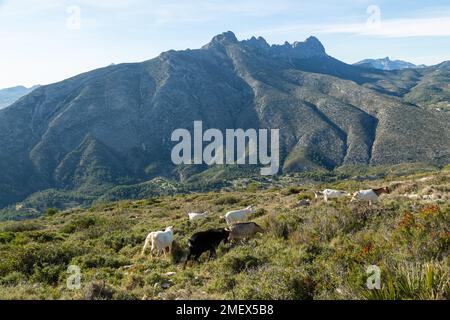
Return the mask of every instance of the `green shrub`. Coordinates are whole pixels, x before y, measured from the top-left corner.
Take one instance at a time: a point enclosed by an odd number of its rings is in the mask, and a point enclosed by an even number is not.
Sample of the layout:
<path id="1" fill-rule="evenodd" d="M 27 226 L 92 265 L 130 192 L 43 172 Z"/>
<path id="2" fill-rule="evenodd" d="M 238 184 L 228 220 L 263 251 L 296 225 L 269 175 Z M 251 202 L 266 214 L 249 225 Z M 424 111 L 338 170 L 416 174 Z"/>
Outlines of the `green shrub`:
<path id="1" fill-rule="evenodd" d="M 8 222 L 3 226 L 2 231 L 9 232 L 15 232 L 13 233 L 21 232 L 37 230 L 39 230 L 43 228 L 42 224 L 35 220 L 30 220 L 26 221 Z"/>
<path id="2" fill-rule="evenodd" d="M 167 280 L 167 278 L 160 273 L 162 272 L 157 271 L 153 271 L 145 277 L 145 283 L 150 285 L 153 286 L 158 283 L 166 282 Z"/>
<path id="3" fill-rule="evenodd" d="M 7 286 L 16 286 L 23 282 L 27 281 L 26 280 L 25 276 L 19 272 L 15 271 L 13 271 L 0 278 L 0 285 Z"/>
<path id="4" fill-rule="evenodd" d="M 117 232 L 113 234 L 109 233 L 106 235 L 106 239 L 104 241 L 105 245 L 106 245 L 111 248 L 116 252 L 118 252 L 122 249 L 127 246 L 131 246 L 132 247 L 141 244 L 144 240 L 142 236 L 134 234 L 125 234 Z"/>
<path id="5" fill-rule="evenodd" d="M 6 260 L 4 264 L 0 266 L 0 271 L 5 268 L 19 272 L 27 276 L 36 281 L 54 285 L 58 280 L 60 272 L 64 272 L 72 259 L 81 252 L 82 248 L 69 246 L 61 246 L 53 243 L 51 244 L 31 244 L 16 249 Z"/>
<path id="6" fill-rule="evenodd" d="M 260 190 L 260 184 L 255 182 L 253 182 L 249 184 L 246 189 L 247 192 L 251 192 L 253 193 L 259 190 Z"/>
<path id="7" fill-rule="evenodd" d="M 72 223 L 67 223 L 69 224 L 65 224 L 60 230 L 62 232 L 68 234 L 74 233 L 76 231 L 77 227 L 76 225 Z"/>
<path id="8" fill-rule="evenodd" d="M 301 218 L 297 216 L 288 216 L 281 214 L 276 215 L 272 214 L 273 215 L 267 215 L 264 219 L 265 228 L 273 235 L 277 238 L 280 238 L 286 240 L 288 239 L 290 234 L 296 229 L 297 223 L 301 221 Z"/>
<path id="9" fill-rule="evenodd" d="M 52 216 L 58 213 L 58 210 L 54 208 L 47 208 L 45 212 L 44 213 L 45 216 Z"/>
<path id="10" fill-rule="evenodd" d="M 117 292 L 117 290 L 108 284 L 104 281 L 93 281 L 87 285 L 84 291 L 84 299 L 89 300 L 111 300 Z"/>
<path id="11" fill-rule="evenodd" d="M 258 267 L 261 262 L 261 260 L 254 256 L 250 254 L 244 254 L 242 255 L 234 255 L 227 257 L 223 263 L 223 267 L 227 272 L 227 274 L 235 274 L 240 273 L 244 271 Z"/>
<path id="12" fill-rule="evenodd" d="M 288 292 L 292 293 L 291 299 L 296 300 L 313 300 L 315 295 L 315 290 L 316 284 L 314 280 L 310 276 L 298 275 L 293 274 L 288 281 L 287 288 Z"/>
<path id="13" fill-rule="evenodd" d="M 129 264 L 129 262 L 126 258 L 119 256 L 119 257 L 111 255 L 93 254 L 88 255 L 84 256 L 75 260 L 78 263 L 84 268 L 119 268 Z"/>
<path id="14" fill-rule="evenodd" d="M 286 189 L 283 189 L 281 192 L 282 195 L 287 196 L 295 194 L 298 194 L 305 190 L 305 188 L 293 186 L 290 187 Z"/>
<path id="15" fill-rule="evenodd" d="M 97 217 L 91 216 L 83 216 L 76 219 L 72 222 L 65 225 L 61 228 L 61 232 L 69 234 L 78 231 L 80 231 L 91 228 L 99 223 L 99 219 Z"/>
<path id="16" fill-rule="evenodd" d="M 85 216 L 78 219 L 74 222 L 74 224 L 77 228 L 77 230 L 87 229 L 88 228 L 95 225 L 98 221 L 99 220 L 95 217 L 91 216 Z"/>
<path id="17" fill-rule="evenodd" d="M 10 232 L 0 232 L 0 244 L 5 244 L 11 242 L 14 238 L 15 237 L 14 233 Z"/>
<path id="18" fill-rule="evenodd" d="M 237 197 L 233 196 L 223 196 L 214 201 L 214 204 L 219 205 L 232 205 L 237 203 L 240 201 Z"/>
<path id="19" fill-rule="evenodd" d="M 30 277 L 30 281 L 34 283 L 42 283 L 54 286 L 58 284 L 61 276 L 63 276 L 66 271 L 66 265 L 40 265 L 34 267 L 33 273 Z"/>
<path id="20" fill-rule="evenodd" d="M 141 288 L 144 287 L 145 283 L 144 276 L 142 275 L 131 273 L 129 274 L 128 274 L 124 280 L 123 285 L 127 291 L 131 291 L 137 288 Z"/>
<path id="21" fill-rule="evenodd" d="M 261 217 L 267 215 L 268 211 L 267 210 L 263 208 L 258 208 L 260 209 L 257 209 L 255 213 L 253 215 L 254 219 L 255 218 Z"/>
<path id="22" fill-rule="evenodd" d="M 251 300 L 268 300 L 272 299 L 279 300 L 308 300 L 313 299 L 315 292 L 315 283 L 309 276 L 299 271 L 289 267 L 266 266 L 255 270 L 251 270 L 236 277 L 236 284 L 233 289 L 236 299 Z"/>
<path id="23" fill-rule="evenodd" d="M 314 199 L 314 194 L 311 192 L 303 192 L 299 193 L 299 194 L 297 198 L 298 201 L 305 200 L 310 200 Z"/>
<path id="24" fill-rule="evenodd" d="M 32 232 L 28 234 L 28 237 L 39 243 L 42 243 L 65 240 L 64 239 L 61 234 L 56 233 L 47 231 L 35 231 L 37 232 Z"/>

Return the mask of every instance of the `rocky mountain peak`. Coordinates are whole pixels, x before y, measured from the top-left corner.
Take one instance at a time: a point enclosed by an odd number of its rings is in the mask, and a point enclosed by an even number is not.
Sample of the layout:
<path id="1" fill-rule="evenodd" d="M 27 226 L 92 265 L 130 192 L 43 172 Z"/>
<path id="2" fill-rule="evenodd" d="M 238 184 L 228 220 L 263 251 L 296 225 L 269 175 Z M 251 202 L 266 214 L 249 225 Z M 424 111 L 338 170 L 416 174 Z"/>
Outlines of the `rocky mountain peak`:
<path id="1" fill-rule="evenodd" d="M 297 41 L 292 44 L 286 41 L 283 45 L 269 45 L 263 37 L 252 37 L 248 40 L 239 41 L 234 33 L 230 31 L 214 36 L 210 43 L 203 47 L 205 49 L 215 48 L 233 44 L 239 44 L 262 50 L 271 55 L 276 57 L 299 58 L 308 58 L 316 56 L 327 56 L 325 49 L 321 42 L 317 38 L 312 36 L 302 42 Z"/>
<path id="2" fill-rule="evenodd" d="M 293 42 L 295 43 L 291 46 L 296 52 L 300 52 L 304 55 L 311 56 L 322 56 L 326 55 L 326 52 L 324 47 L 320 41 L 315 37 L 311 36 L 303 42 Z"/>
<path id="3" fill-rule="evenodd" d="M 321 42 L 315 37 L 310 37 L 303 42 L 296 41 L 292 44 L 286 42 L 282 45 L 276 45 L 272 46 L 272 51 L 275 56 L 283 56 L 291 58 L 307 59 L 313 57 L 320 57 L 327 56 L 325 49 Z"/>
<path id="4" fill-rule="evenodd" d="M 232 31 L 229 31 L 222 33 L 213 37 L 209 44 L 206 45 L 205 48 L 209 48 L 214 46 L 216 45 L 220 45 L 232 43 L 237 43 L 239 42 L 237 38 L 233 32 Z"/>
<path id="5" fill-rule="evenodd" d="M 268 49 L 271 47 L 263 37 L 258 37 L 257 39 L 254 35 L 250 40 L 244 41 L 247 44 L 253 47 L 255 47 L 263 49 Z"/>

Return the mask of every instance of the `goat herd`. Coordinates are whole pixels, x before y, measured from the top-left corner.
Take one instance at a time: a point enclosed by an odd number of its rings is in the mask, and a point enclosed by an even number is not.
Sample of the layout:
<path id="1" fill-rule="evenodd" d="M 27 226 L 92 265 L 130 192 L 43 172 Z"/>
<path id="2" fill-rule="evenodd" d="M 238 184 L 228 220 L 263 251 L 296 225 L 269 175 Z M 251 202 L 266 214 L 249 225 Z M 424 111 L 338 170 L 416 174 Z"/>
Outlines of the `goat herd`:
<path id="1" fill-rule="evenodd" d="M 316 199 L 323 196 L 325 202 L 327 202 L 329 199 L 346 197 L 347 196 L 352 196 L 351 202 L 359 200 L 368 202 L 369 206 L 378 201 L 379 196 L 384 193 L 389 195 L 390 191 L 388 187 L 382 187 L 384 188 L 361 190 L 356 192 L 352 194 L 346 193 L 348 192 L 338 190 L 326 189 L 321 192 L 315 192 Z"/>
<path id="2" fill-rule="evenodd" d="M 253 222 L 242 222 L 247 220 L 249 215 L 255 212 L 254 207 L 250 206 L 241 210 L 231 211 L 221 218 L 227 222 L 229 228 L 217 228 L 195 233 L 188 241 L 189 250 L 185 265 L 192 257 L 196 261 L 205 252 L 210 251 L 210 258 L 215 257 L 217 248 L 221 242 L 235 241 L 247 239 L 251 238 L 258 233 L 263 233 L 264 231 L 259 225 Z M 142 252 L 142 256 L 150 244 L 151 246 L 151 252 L 155 251 L 158 256 L 161 252 L 165 255 L 167 249 L 171 252 L 173 240 L 173 225 L 162 231 L 150 232 L 147 237 Z M 195 221 L 207 216 L 208 212 L 202 213 L 188 213 L 189 221 Z"/>
<path id="3" fill-rule="evenodd" d="M 191 237 L 188 241 L 188 254 L 184 264 L 184 268 L 188 261 L 194 258 L 195 262 L 205 252 L 210 252 L 210 259 L 216 256 L 216 250 L 221 242 L 227 243 L 233 241 L 241 241 L 252 238 L 258 233 L 265 233 L 264 229 L 254 222 L 243 222 L 248 220 L 249 215 L 253 214 L 256 210 L 251 206 L 244 209 L 231 211 L 220 217 L 226 221 L 228 228 L 217 228 L 195 233 Z M 344 191 L 328 189 L 321 191 L 315 192 L 316 199 L 322 197 L 326 203 L 329 200 L 348 196 L 352 196 L 351 202 L 358 200 L 366 201 L 371 204 L 377 201 L 379 196 L 384 193 L 391 193 L 388 187 L 377 189 L 361 190 L 351 194 Z M 166 254 L 166 248 L 171 252 L 173 240 L 173 226 L 169 226 L 163 231 L 152 232 L 147 235 L 142 252 L 144 254 L 150 244 L 152 254 L 155 250 L 157 255 Z M 188 213 L 189 221 L 194 221 L 199 220 L 208 216 L 208 212 L 202 213 Z"/>

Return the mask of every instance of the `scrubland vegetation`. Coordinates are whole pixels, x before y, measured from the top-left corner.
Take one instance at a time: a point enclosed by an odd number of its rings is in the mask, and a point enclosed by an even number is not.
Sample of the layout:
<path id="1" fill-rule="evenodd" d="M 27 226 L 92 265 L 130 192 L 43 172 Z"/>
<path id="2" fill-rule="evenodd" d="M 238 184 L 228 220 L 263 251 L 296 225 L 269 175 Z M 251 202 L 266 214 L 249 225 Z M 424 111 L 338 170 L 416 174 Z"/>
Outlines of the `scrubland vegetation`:
<path id="1" fill-rule="evenodd" d="M 157 197 L 142 200 L 99 203 L 87 210 L 77 209 L 62 211 L 48 210 L 43 217 L 32 220 L 1 222 L 0 227 L 0 299 L 359 299 L 450 299 L 448 260 L 450 237 L 450 167 L 441 171 L 397 177 L 391 176 L 373 180 L 347 179 L 321 184 L 307 184 L 281 187 L 275 183 L 271 187 L 254 181 L 236 190 Z M 268 232 L 242 244 L 221 244 L 216 259 L 208 262 L 208 253 L 202 256 L 199 263 L 190 262 L 183 270 L 188 238 L 197 231 L 226 225 L 218 218 L 227 211 L 253 204 L 257 209 L 251 220 L 263 226 Z M 362 203 L 348 203 L 348 198 L 325 203 L 319 199 L 315 199 L 312 191 L 326 187 L 354 191 L 360 188 L 378 187 L 389 185 L 393 193 L 381 197 L 379 203 L 372 206 Z M 140 256 L 144 240 L 149 231 L 161 230 L 170 225 L 174 226 L 175 240 L 171 255 L 160 257 Z M 381 289 L 369 290 L 366 285 L 367 269 L 371 264 L 381 268 Z M 68 269 L 70 265 L 79 266 L 81 271 L 81 288 L 72 290 L 67 287 Z M 210 211 L 210 216 L 197 222 L 188 223 L 187 212 Z M 404 194 L 437 195 L 436 200 L 408 199 Z M 298 200 L 311 199 L 311 206 L 298 206 Z"/>

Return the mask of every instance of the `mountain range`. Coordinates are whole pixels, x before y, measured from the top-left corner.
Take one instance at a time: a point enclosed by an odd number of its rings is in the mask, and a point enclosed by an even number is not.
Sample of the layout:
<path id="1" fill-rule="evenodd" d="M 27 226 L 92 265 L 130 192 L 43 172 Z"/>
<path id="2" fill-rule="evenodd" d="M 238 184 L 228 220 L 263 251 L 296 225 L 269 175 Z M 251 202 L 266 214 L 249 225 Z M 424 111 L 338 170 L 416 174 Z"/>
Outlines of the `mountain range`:
<path id="1" fill-rule="evenodd" d="M 262 37 L 239 41 L 232 32 L 224 32 L 200 49 L 165 52 L 153 59 L 138 63 L 117 64 L 91 71 L 57 83 L 37 88 L 6 109 L 0 111 L 0 207 L 6 207 L 30 197 L 55 198 L 55 190 L 74 195 L 70 202 L 75 205 L 83 199 L 96 199 L 120 185 L 137 190 L 159 176 L 176 181 L 203 177 L 218 169 L 201 166 L 187 168 L 173 165 L 169 157 L 174 144 L 170 139 L 172 131 L 178 128 L 192 129 L 194 120 L 202 120 L 204 129 L 251 128 L 280 128 L 280 151 L 283 173 L 332 169 L 346 165 L 384 165 L 418 162 L 445 164 L 450 162 L 450 61 L 432 67 L 387 71 L 346 64 L 328 55 L 320 41 L 313 36 L 302 42 L 269 45 Z"/>
<path id="2" fill-rule="evenodd" d="M 380 59 L 366 59 L 356 63 L 354 65 L 366 68 L 371 68 L 388 71 L 408 69 L 415 68 L 423 68 L 427 66 L 423 65 L 416 65 L 412 63 L 400 60 L 392 60 L 388 57 Z"/>
<path id="3" fill-rule="evenodd" d="M 40 86 L 34 86 L 30 88 L 27 88 L 23 86 L 18 86 L 9 88 L 1 89 L 0 90 L 0 109 L 6 108 L 8 106 L 12 104 L 19 99 L 29 93 L 35 89 Z"/>

